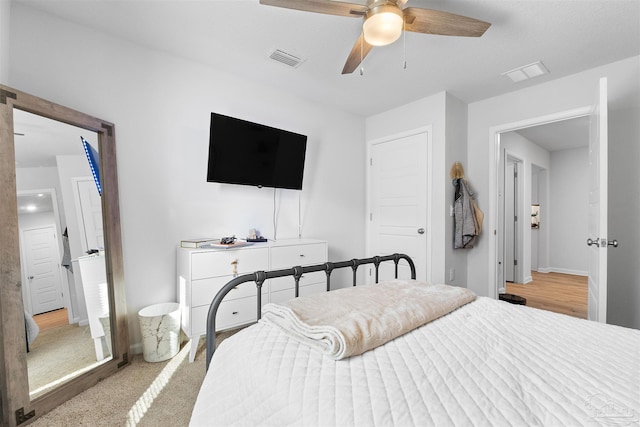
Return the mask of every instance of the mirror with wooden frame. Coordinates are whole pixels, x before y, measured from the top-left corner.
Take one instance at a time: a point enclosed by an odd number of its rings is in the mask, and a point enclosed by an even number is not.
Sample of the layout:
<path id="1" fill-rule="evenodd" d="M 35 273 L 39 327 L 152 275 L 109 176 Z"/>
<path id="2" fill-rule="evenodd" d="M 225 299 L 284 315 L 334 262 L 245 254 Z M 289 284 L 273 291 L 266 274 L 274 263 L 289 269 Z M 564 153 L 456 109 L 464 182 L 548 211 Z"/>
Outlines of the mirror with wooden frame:
<path id="1" fill-rule="evenodd" d="M 11 88 L 0 85 L 0 223 L 0 325 L 1 419 L 4 426 L 17 426 L 40 416 L 129 364 L 127 314 L 125 297 L 115 149 L 115 129 L 113 124 Z M 62 306 L 70 329 L 84 328 L 89 341 L 75 344 L 64 353 L 77 354 L 80 346 L 90 348 L 92 362 L 70 372 L 59 369 L 46 386 L 35 386 L 33 354 L 38 347 L 38 326 L 33 327 L 32 312 L 56 310 Z M 16 147 L 16 139 L 24 135 L 15 128 L 24 126 L 29 121 L 33 129 L 68 128 L 84 137 L 74 137 L 73 152 L 67 152 L 67 147 L 53 149 L 57 162 L 65 164 L 64 173 L 55 168 L 49 185 L 36 185 L 37 191 L 22 188 L 27 166 L 34 168 L 37 163 L 21 164 L 23 146 Z M 22 213 L 23 202 L 29 202 L 30 207 L 40 203 L 51 206 L 38 216 L 29 216 Z M 43 241 L 42 235 L 76 239 L 73 257 L 61 240 Z M 39 285 L 39 277 L 58 276 L 63 278 L 61 287 L 52 289 L 49 283 Z M 51 151 L 56 138 L 50 133 L 38 143 L 42 151 Z M 30 251 L 45 262 L 33 261 L 29 256 Z M 53 252 L 40 250 L 41 247 L 54 248 Z"/>

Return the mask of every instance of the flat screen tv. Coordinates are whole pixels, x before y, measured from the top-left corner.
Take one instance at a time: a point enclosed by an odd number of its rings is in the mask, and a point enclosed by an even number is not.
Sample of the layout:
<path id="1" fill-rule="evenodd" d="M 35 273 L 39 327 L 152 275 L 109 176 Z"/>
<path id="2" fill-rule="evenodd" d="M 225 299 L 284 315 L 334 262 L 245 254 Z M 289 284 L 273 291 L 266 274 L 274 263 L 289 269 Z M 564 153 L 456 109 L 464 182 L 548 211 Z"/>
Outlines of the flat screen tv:
<path id="1" fill-rule="evenodd" d="M 301 190 L 303 178 L 307 136 L 211 112 L 210 137 L 207 178 L 207 182 L 214 182 Z"/>

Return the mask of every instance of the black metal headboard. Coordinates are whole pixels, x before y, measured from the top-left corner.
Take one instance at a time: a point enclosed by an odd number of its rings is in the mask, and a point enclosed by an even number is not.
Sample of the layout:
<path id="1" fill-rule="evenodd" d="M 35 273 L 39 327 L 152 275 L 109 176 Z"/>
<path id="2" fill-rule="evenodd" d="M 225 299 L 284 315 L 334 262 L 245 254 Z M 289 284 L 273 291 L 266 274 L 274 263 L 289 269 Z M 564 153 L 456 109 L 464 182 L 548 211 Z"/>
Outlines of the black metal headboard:
<path id="1" fill-rule="evenodd" d="M 299 281 L 304 273 L 324 271 L 326 275 L 326 290 L 331 291 L 330 278 L 331 274 L 334 270 L 342 268 L 353 268 L 353 286 L 356 286 L 356 275 L 359 265 L 375 264 L 375 283 L 378 283 L 380 264 L 385 261 L 393 261 L 395 265 L 395 277 L 398 278 L 398 263 L 402 259 L 407 261 L 411 271 L 411 279 L 416 279 L 415 265 L 410 257 L 404 254 L 395 254 L 385 256 L 376 256 L 369 258 L 351 260 L 339 262 L 330 262 L 307 266 L 298 266 L 287 269 L 268 271 L 259 271 L 238 276 L 227 283 L 215 296 L 208 310 L 206 344 L 206 366 L 207 370 L 216 347 L 215 330 L 215 321 L 218 308 L 227 293 L 240 284 L 252 281 L 256 283 L 257 301 L 257 319 L 261 319 L 262 297 L 261 287 L 267 279 L 289 276 L 293 276 L 295 283 L 295 297 L 299 297 Z"/>

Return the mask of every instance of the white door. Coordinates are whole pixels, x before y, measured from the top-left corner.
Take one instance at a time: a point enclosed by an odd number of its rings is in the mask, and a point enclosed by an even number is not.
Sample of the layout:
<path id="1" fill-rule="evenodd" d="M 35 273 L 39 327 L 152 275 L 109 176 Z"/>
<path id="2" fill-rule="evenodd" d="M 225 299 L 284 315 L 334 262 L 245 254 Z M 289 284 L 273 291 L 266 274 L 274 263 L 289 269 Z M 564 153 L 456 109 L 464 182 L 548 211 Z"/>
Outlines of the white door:
<path id="1" fill-rule="evenodd" d="M 63 308 L 64 301 L 60 271 L 60 256 L 54 226 L 24 230 L 24 251 L 26 259 L 25 270 L 31 303 L 32 315 Z"/>
<path id="2" fill-rule="evenodd" d="M 79 217 L 80 221 L 83 245 L 83 252 L 92 249 L 104 249 L 104 234 L 102 220 L 101 198 L 97 190 L 94 180 L 90 178 L 76 180 L 77 193 L 80 215 Z"/>
<path id="3" fill-rule="evenodd" d="M 511 159 L 507 159 L 505 178 L 504 198 L 505 202 L 504 226 L 505 232 L 505 278 L 506 282 L 516 282 L 517 274 L 516 275 L 517 263 L 517 232 L 518 228 L 517 223 L 517 206 L 518 202 L 517 191 L 517 176 L 518 164 Z"/>
<path id="4" fill-rule="evenodd" d="M 371 169 L 370 196 L 370 255 L 387 255 L 395 253 L 405 253 L 414 261 L 418 280 L 427 280 L 427 169 L 428 161 L 427 156 L 428 136 L 426 132 L 401 137 L 372 145 L 370 165 Z M 381 263 L 379 281 L 388 280 L 395 276 L 393 263 Z M 409 268 L 400 263 L 399 278 L 409 278 Z"/>
<path id="5" fill-rule="evenodd" d="M 590 118 L 589 155 L 589 195 L 588 218 L 589 230 L 588 243 L 590 247 L 590 254 L 588 288 L 588 319 L 606 323 L 607 299 L 607 256 L 608 238 L 607 234 L 608 172 L 608 126 L 607 91 L 607 78 L 601 78 L 599 84 L 599 91 L 596 104 Z"/>

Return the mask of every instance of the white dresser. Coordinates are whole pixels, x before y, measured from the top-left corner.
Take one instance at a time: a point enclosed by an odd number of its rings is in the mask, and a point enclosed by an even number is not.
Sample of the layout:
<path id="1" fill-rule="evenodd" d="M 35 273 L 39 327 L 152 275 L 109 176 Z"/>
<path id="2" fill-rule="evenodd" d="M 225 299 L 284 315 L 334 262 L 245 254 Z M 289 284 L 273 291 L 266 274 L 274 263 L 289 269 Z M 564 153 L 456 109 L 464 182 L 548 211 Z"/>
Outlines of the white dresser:
<path id="1" fill-rule="evenodd" d="M 266 271 L 322 263 L 328 260 L 328 246 L 326 241 L 306 239 L 285 239 L 227 249 L 208 248 L 190 249 L 178 247 L 177 252 L 177 277 L 178 295 L 181 311 L 183 331 L 191 341 L 190 361 L 194 360 L 200 337 L 206 333 L 206 321 L 210 304 L 218 291 L 235 276 L 261 270 Z M 219 308 L 216 323 L 216 330 L 225 330 L 257 321 L 257 308 L 256 287 L 254 282 L 248 282 L 240 285 L 228 293 Z M 295 296 L 295 283 L 292 277 L 269 279 L 262 285 L 262 305 L 271 302 L 282 302 Z M 300 281 L 300 296 L 309 295 L 326 290 L 326 274 L 322 272 L 303 275 Z"/>

